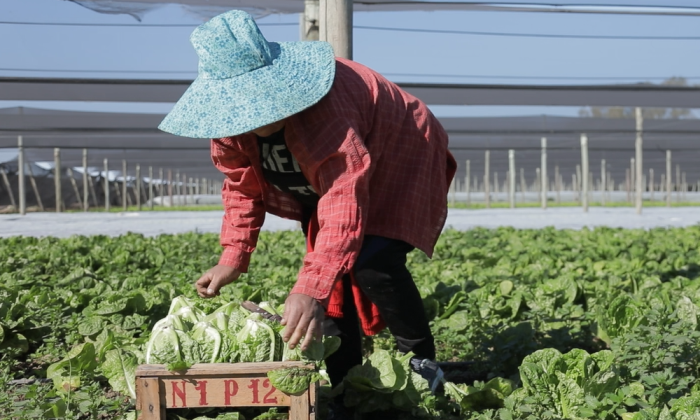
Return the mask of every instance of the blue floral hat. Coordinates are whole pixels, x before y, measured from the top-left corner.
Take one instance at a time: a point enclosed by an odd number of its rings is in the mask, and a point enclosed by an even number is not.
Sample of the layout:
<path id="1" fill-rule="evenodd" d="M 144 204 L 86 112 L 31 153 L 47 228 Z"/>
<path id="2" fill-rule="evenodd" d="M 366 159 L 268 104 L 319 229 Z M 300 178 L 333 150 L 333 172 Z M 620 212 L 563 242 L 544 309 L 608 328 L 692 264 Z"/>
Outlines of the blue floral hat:
<path id="1" fill-rule="evenodd" d="M 199 57 L 199 73 L 197 77 L 159 126 L 160 130 L 181 136 L 195 138 L 221 138 L 245 133 L 295 114 L 313 105 L 326 95 L 330 89 L 335 75 L 335 61 L 332 46 L 325 42 L 287 42 L 283 43 L 267 42 L 251 16 L 244 11 L 234 10 L 215 17 L 194 30 L 190 39 Z"/>

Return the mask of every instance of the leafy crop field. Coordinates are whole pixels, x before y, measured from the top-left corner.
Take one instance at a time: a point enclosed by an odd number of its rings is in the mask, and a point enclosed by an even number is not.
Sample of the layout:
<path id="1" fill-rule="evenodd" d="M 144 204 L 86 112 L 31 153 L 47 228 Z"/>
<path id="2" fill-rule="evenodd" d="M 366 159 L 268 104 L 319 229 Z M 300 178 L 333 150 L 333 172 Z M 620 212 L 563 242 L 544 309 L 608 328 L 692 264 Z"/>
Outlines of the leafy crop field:
<path id="1" fill-rule="evenodd" d="M 352 378 L 347 379 L 345 404 L 365 413 L 363 418 L 520 419 L 700 419 L 700 226 L 680 229 L 627 230 L 604 228 L 577 231 L 553 230 L 477 229 L 465 232 L 447 231 L 441 238 L 432 261 L 417 251 L 409 255 L 410 267 L 423 296 L 437 342 L 440 362 L 474 361 L 467 372 L 447 371 L 452 384 L 435 397 L 425 392 L 402 371 L 404 361 L 387 333 L 366 340 L 368 373 L 373 366 L 383 372 L 382 378 L 369 379 L 371 386 L 353 387 Z M 250 270 L 236 285 L 225 288 L 219 298 L 206 301 L 197 298 L 191 283 L 217 261 L 220 250 L 216 234 L 163 235 L 152 239 L 132 234 L 114 238 L 97 236 L 62 239 L 17 237 L 0 240 L 0 418 L 120 419 L 133 417 L 133 388 L 129 378 L 142 356 L 154 324 L 165 316 L 174 297 L 188 296 L 207 313 L 231 301 L 249 300 L 282 303 L 295 278 L 305 250 L 300 232 L 263 233 Z M 275 413 L 172 410 L 173 418 L 268 419 L 281 417 Z"/>

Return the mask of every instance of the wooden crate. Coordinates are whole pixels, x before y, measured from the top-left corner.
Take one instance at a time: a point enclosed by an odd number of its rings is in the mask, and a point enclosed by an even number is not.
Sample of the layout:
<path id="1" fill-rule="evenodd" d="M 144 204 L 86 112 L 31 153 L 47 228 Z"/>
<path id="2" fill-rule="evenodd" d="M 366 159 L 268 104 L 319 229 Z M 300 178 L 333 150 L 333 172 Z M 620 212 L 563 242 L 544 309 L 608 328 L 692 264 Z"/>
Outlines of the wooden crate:
<path id="1" fill-rule="evenodd" d="M 263 363 L 231 363 L 197 364 L 186 370 L 180 371 L 168 371 L 164 365 L 140 365 L 136 372 L 136 391 L 137 395 L 136 406 L 139 420 L 166 420 L 165 410 L 169 408 L 226 407 L 289 407 L 289 420 L 315 420 L 315 414 L 317 410 L 316 401 L 318 383 L 314 383 L 307 391 L 298 395 L 287 394 L 273 387 L 267 377 L 267 372 L 274 369 L 296 367 L 314 368 L 302 362 L 265 362 Z"/>

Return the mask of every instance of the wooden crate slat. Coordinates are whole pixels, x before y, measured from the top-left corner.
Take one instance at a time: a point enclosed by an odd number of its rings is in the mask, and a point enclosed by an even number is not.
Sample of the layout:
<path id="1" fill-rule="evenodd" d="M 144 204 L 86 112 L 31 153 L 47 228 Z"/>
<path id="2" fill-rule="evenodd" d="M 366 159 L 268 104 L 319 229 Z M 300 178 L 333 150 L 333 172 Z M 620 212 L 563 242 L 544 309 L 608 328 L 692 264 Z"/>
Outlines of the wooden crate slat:
<path id="1" fill-rule="evenodd" d="M 165 420 L 165 408 L 161 401 L 159 389 L 159 380 L 156 376 L 152 378 L 136 378 L 136 387 L 137 395 L 136 408 L 139 413 L 138 420 Z"/>
<path id="2" fill-rule="evenodd" d="M 140 365 L 136 371 L 136 377 L 145 376 L 151 377 L 156 376 L 178 376 L 189 375 L 193 376 L 202 375 L 236 375 L 265 374 L 271 370 L 282 368 L 301 367 L 313 368 L 313 365 L 304 362 L 294 361 L 286 362 L 268 362 L 246 363 L 212 363 L 196 364 L 185 370 L 175 371 L 169 371 L 165 365 L 152 364 L 148 365 Z"/>
<path id="3" fill-rule="evenodd" d="M 298 395 L 292 395 L 291 400 L 291 406 L 289 416 L 289 420 L 309 420 L 309 414 L 310 409 L 309 398 L 309 393 L 308 391 Z"/>
<path id="4" fill-rule="evenodd" d="M 318 392 L 319 384 L 318 382 L 314 382 L 310 387 L 308 392 L 309 394 L 309 399 L 310 409 L 309 420 L 316 420 L 316 414 L 318 411 L 318 405 L 317 396 Z"/>
<path id="5" fill-rule="evenodd" d="M 267 377 L 200 377 L 194 378 L 190 376 L 177 378 L 160 378 L 161 387 L 164 391 L 166 408 L 228 407 L 260 407 L 291 406 L 290 396 L 274 388 Z"/>

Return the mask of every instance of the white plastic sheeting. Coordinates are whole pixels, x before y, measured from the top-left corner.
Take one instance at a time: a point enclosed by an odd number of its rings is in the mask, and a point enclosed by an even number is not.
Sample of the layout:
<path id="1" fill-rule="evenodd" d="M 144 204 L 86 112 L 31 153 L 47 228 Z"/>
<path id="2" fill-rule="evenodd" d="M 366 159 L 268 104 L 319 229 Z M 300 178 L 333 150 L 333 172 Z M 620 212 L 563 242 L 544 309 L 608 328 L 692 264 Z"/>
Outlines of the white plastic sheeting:
<path id="1" fill-rule="evenodd" d="M 421 10 L 425 11 L 448 10 L 508 11 L 570 13 L 593 13 L 622 14 L 626 13 L 676 15 L 700 15 L 700 9 L 695 0 L 617 0 L 611 3 L 610 0 L 588 0 L 584 2 L 573 0 L 560 0 L 556 3 L 539 2 L 535 0 L 511 0 L 507 2 L 443 1 L 387 0 L 354 0 L 354 11 L 410 11 Z M 76 3 L 101 13 L 128 14 L 139 20 L 147 13 L 165 4 L 179 4 L 187 11 L 201 18 L 206 19 L 231 9 L 245 10 L 258 18 L 274 13 L 288 14 L 302 12 L 304 8 L 304 0 L 70 0 Z"/>

